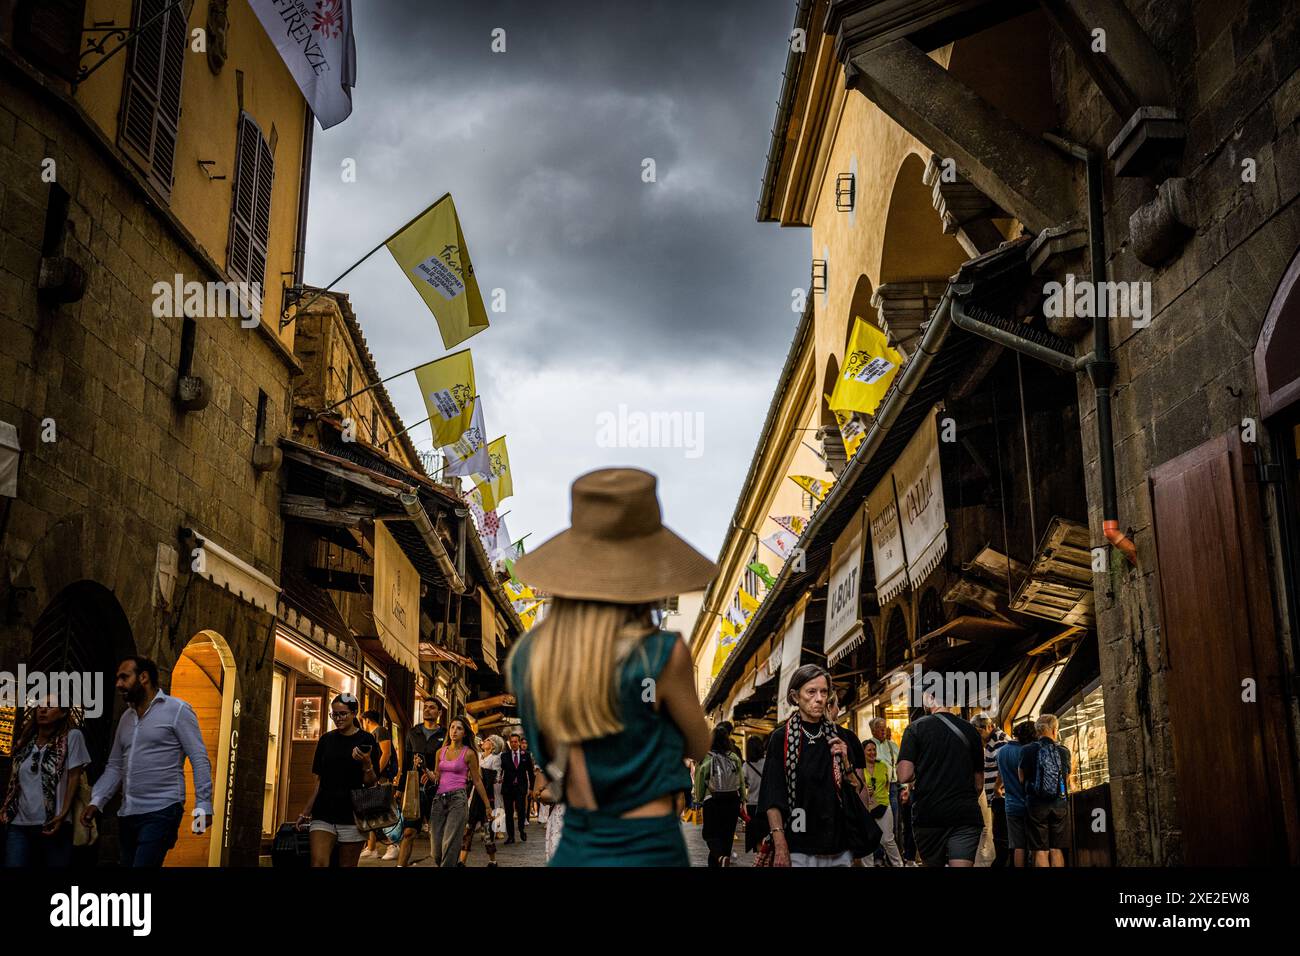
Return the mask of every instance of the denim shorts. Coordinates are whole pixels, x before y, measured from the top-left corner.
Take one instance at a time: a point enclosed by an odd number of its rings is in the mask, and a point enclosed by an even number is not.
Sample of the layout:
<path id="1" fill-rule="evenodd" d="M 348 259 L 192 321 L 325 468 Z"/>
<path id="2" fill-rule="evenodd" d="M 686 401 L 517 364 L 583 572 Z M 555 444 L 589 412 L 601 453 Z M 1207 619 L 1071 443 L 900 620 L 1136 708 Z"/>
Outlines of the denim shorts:
<path id="1" fill-rule="evenodd" d="M 328 832 L 334 834 L 339 844 L 349 844 L 363 842 L 367 839 L 367 835 L 360 832 L 354 824 L 337 824 L 322 820 L 312 819 L 309 829 L 312 832 Z"/>

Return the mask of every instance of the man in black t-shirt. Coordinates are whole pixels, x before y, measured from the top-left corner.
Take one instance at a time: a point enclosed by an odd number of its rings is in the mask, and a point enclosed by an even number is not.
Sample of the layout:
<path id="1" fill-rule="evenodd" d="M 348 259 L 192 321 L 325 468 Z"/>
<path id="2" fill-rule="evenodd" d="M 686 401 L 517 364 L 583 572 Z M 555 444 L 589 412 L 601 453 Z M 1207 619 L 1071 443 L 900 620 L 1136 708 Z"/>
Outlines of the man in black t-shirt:
<path id="1" fill-rule="evenodd" d="M 407 773 L 415 772 L 421 775 L 420 817 L 414 819 L 405 817 L 397 865 L 401 867 L 408 864 L 415 837 L 430 817 L 434 792 L 432 777 L 437 752 L 445 740 L 446 731 L 442 724 L 442 707 L 434 698 L 426 698 L 423 704 L 423 722 L 412 727 L 407 733 L 405 752 L 403 756 L 401 785 L 404 790 Z"/>
<path id="2" fill-rule="evenodd" d="M 983 825 L 978 796 L 983 786 L 984 764 L 983 744 L 977 731 L 968 721 L 942 711 L 932 696 L 927 695 L 925 708 L 918 710 L 903 736 L 897 767 L 899 783 L 915 782 L 913 789 L 913 827 L 916 843 L 925 866 L 973 867 Z"/>

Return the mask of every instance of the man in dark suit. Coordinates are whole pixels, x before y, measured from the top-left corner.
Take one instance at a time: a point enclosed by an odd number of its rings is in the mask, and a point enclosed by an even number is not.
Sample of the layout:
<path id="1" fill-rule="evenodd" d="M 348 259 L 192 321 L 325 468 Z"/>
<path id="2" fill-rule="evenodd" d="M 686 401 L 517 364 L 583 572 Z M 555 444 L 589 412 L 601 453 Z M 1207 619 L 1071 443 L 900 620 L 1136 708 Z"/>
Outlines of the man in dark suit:
<path id="1" fill-rule="evenodd" d="M 533 784 L 534 768 L 531 756 L 521 749 L 521 735 L 517 730 L 509 735 L 507 752 L 502 756 L 501 769 L 502 795 L 505 808 L 507 837 L 503 845 L 513 844 L 515 837 L 515 821 L 517 816 L 520 840 L 526 842 L 526 832 L 528 797 Z"/>

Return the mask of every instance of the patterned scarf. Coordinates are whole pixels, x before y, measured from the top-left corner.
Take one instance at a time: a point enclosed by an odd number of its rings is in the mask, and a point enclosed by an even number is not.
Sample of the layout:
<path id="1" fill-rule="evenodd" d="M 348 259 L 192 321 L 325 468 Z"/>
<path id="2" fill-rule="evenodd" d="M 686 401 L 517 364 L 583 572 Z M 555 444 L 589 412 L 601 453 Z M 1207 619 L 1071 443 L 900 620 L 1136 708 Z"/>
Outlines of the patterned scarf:
<path id="1" fill-rule="evenodd" d="M 58 736 L 47 745 L 40 757 L 40 777 L 46 812 L 46 822 L 56 815 L 56 803 L 57 787 L 62 776 L 67 752 L 67 732 Z M 13 755 L 12 768 L 5 800 L 0 808 L 0 822 L 8 823 L 13 817 L 16 810 L 19 786 L 19 768 L 24 760 L 29 759 L 37 745 L 35 735 Z"/>
<path id="2" fill-rule="evenodd" d="M 796 805 L 796 783 L 798 763 L 803 743 L 803 724 L 800 711 L 796 709 L 788 720 L 786 733 L 785 770 L 788 800 L 788 805 L 792 813 Z M 835 731 L 834 725 L 824 716 L 820 724 L 821 732 L 826 736 L 828 744 L 834 739 Z M 832 765 L 835 788 L 839 789 L 842 777 L 842 773 L 839 760 L 833 760 Z"/>

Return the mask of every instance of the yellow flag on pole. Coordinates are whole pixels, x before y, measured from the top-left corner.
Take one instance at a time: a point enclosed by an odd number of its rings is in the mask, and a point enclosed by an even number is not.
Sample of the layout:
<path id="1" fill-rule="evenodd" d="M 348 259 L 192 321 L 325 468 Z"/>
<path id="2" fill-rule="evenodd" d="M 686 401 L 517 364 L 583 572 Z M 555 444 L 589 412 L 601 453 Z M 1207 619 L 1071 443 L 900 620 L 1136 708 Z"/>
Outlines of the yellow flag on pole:
<path id="1" fill-rule="evenodd" d="M 721 621 L 720 626 L 721 633 L 724 637 L 733 638 L 737 637 L 737 632 L 736 627 L 731 621 L 724 617 Z"/>
<path id="2" fill-rule="evenodd" d="M 852 459 L 855 455 L 857 449 L 865 438 L 867 433 L 866 425 L 854 416 L 853 412 L 831 407 L 831 410 L 837 421 L 848 458 Z M 830 407 L 831 396 L 825 396 Z"/>
<path id="3" fill-rule="evenodd" d="M 904 361 L 901 354 L 889 346 L 886 334 L 878 328 L 859 317 L 855 317 L 854 328 L 842 367 L 828 403 L 831 410 L 854 411 L 873 414 Z"/>
<path id="4" fill-rule="evenodd" d="M 738 592 L 742 610 L 747 617 L 753 613 L 759 606 L 759 601 L 742 587 Z"/>
<path id="5" fill-rule="evenodd" d="M 456 211 L 450 194 L 446 194 L 387 240 L 386 246 L 433 314 L 438 324 L 445 348 L 452 348 L 488 326 L 488 319 Z"/>
<path id="6" fill-rule="evenodd" d="M 471 424 L 476 393 L 472 357 L 469 349 L 464 349 L 417 369 L 415 374 L 425 402 L 436 444 L 441 447 L 458 441 Z"/>
<path id="7" fill-rule="evenodd" d="M 488 447 L 488 456 L 490 463 L 490 474 L 481 476 L 484 480 L 476 487 L 481 490 L 486 510 L 495 510 L 498 504 L 513 494 L 513 482 L 504 435 L 490 443 Z"/>
<path id="8" fill-rule="evenodd" d="M 801 475 L 790 475 L 789 478 L 820 502 L 824 499 L 830 488 L 830 483 L 813 477 Z"/>

